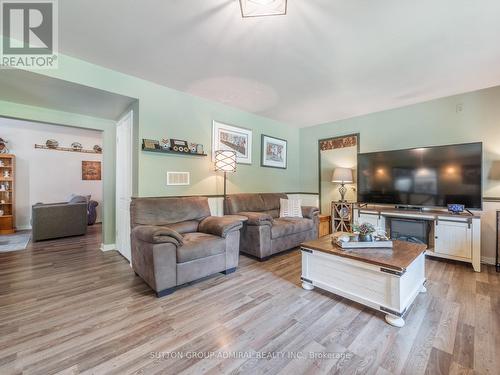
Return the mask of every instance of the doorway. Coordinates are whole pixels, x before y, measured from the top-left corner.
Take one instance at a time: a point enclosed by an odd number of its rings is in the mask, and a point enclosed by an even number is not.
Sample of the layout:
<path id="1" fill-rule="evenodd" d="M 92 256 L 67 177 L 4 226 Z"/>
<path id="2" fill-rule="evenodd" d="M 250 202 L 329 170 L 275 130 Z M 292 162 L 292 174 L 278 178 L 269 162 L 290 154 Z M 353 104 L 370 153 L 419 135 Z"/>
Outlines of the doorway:
<path id="1" fill-rule="evenodd" d="M 118 121 L 116 131 L 116 226 L 116 249 L 131 263 L 130 223 L 130 207 L 132 192 L 132 163 L 133 141 L 133 112 L 129 111 L 123 118 Z"/>

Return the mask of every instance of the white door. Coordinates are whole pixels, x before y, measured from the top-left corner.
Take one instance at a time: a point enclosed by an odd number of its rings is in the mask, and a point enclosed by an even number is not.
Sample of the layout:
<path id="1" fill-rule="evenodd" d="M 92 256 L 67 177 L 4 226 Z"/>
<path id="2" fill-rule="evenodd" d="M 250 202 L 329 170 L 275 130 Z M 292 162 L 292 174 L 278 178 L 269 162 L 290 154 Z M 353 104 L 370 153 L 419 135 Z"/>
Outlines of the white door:
<path id="1" fill-rule="evenodd" d="M 118 122 L 116 132 L 116 229 L 116 248 L 121 254 L 131 262 L 130 227 L 130 206 L 132 191 L 132 144 L 133 140 L 132 133 L 133 128 L 132 123 L 133 115 L 132 110 Z"/>
<path id="2" fill-rule="evenodd" d="M 447 222 L 439 220 L 435 226 L 435 253 L 470 259 L 471 257 L 471 229 L 467 223 L 459 222 Z"/>

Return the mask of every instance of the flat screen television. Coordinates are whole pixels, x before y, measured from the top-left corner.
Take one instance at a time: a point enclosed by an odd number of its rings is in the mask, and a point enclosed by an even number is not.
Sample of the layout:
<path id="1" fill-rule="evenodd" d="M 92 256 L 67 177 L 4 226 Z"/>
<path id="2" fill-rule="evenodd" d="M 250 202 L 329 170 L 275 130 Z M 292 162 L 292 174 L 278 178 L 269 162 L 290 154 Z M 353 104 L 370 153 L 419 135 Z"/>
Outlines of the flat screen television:
<path id="1" fill-rule="evenodd" d="M 391 204 L 403 206 L 434 207 L 445 207 L 449 204 L 462 204 L 469 209 L 482 209 L 482 143 L 463 144 L 369 153 L 358 154 L 358 203 Z"/>

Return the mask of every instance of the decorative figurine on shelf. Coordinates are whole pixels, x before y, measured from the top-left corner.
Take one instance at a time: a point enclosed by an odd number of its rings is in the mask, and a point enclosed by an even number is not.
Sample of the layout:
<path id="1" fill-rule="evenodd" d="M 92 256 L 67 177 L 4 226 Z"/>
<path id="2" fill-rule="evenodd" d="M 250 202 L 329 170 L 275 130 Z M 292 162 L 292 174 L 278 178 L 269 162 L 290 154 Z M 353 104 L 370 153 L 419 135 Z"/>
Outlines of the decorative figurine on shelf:
<path id="1" fill-rule="evenodd" d="M 78 142 L 73 142 L 71 145 L 72 149 L 75 151 L 81 151 L 83 148 L 82 144 Z"/>
<path id="2" fill-rule="evenodd" d="M 98 145 L 94 145 L 93 150 L 97 153 L 102 153 L 102 147 Z"/>
<path id="3" fill-rule="evenodd" d="M 197 147 L 197 153 L 200 154 L 204 154 L 204 148 L 203 144 L 198 144 Z"/>
<path id="4" fill-rule="evenodd" d="M 9 178 L 10 176 L 10 174 L 9 170 L 5 170 L 3 174 L 4 179 L 5 178 Z"/>
<path id="5" fill-rule="evenodd" d="M 58 141 L 56 140 L 50 139 L 46 141 L 46 146 L 51 149 L 54 149 L 58 147 L 59 145 Z"/>
<path id="6" fill-rule="evenodd" d="M 190 143 L 189 146 L 190 152 L 196 154 L 197 152 L 197 144 L 195 143 Z"/>
<path id="7" fill-rule="evenodd" d="M 8 154 L 9 152 L 9 151 L 6 145 L 9 142 L 1 138 L 0 139 L 0 154 Z M 3 167 L 3 163 L 2 161 L 2 165 Z"/>
<path id="8" fill-rule="evenodd" d="M 3 216 L 4 215 L 4 211 L 2 210 L 0 210 L 0 216 Z"/>
<path id="9" fill-rule="evenodd" d="M 165 150 L 169 151 L 171 148 L 171 144 L 170 139 L 162 139 L 160 143 L 162 149 Z"/>
<path id="10" fill-rule="evenodd" d="M 0 187 L 0 191 L 4 192 L 5 191 L 6 191 L 5 185 L 1 184 Z"/>
<path id="11" fill-rule="evenodd" d="M 0 167 L 4 167 L 5 165 L 3 161 L 1 159 L 0 161 Z"/>

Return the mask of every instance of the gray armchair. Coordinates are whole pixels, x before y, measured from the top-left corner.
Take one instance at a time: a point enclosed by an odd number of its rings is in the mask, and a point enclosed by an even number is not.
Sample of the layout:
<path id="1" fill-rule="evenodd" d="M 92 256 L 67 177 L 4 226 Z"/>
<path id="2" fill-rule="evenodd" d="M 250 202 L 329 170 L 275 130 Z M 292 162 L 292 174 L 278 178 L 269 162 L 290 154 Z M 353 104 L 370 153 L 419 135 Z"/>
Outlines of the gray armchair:
<path id="1" fill-rule="evenodd" d="M 82 235 L 86 234 L 87 230 L 87 202 L 81 202 L 71 203 L 65 203 L 43 204 L 39 203 L 32 206 L 32 237 L 33 241 L 38 241 L 63 237 Z"/>
<path id="2" fill-rule="evenodd" d="M 170 294 L 179 286 L 215 273 L 221 272 L 226 274 L 234 271 L 238 265 L 239 255 L 240 230 L 242 226 L 241 218 L 227 216 L 223 217 L 211 217 L 207 197 L 189 197 L 187 198 L 134 198 L 131 203 L 131 238 L 132 266 L 136 274 L 142 278 L 156 293 L 160 297 Z"/>
<path id="3" fill-rule="evenodd" d="M 256 257 L 262 261 L 267 259 L 272 255 L 298 246 L 303 242 L 317 238 L 319 226 L 319 208 L 310 206 L 302 206 L 302 212 L 303 218 L 279 218 L 280 204 L 280 198 L 287 199 L 287 195 L 279 193 L 259 193 L 257 194 L 236 194 L 228 196 L 226 200 L 226 213 L 240 215 L 249 218 L 242 230 L 240 246 L 240 250 L 245 253 Z"/>

